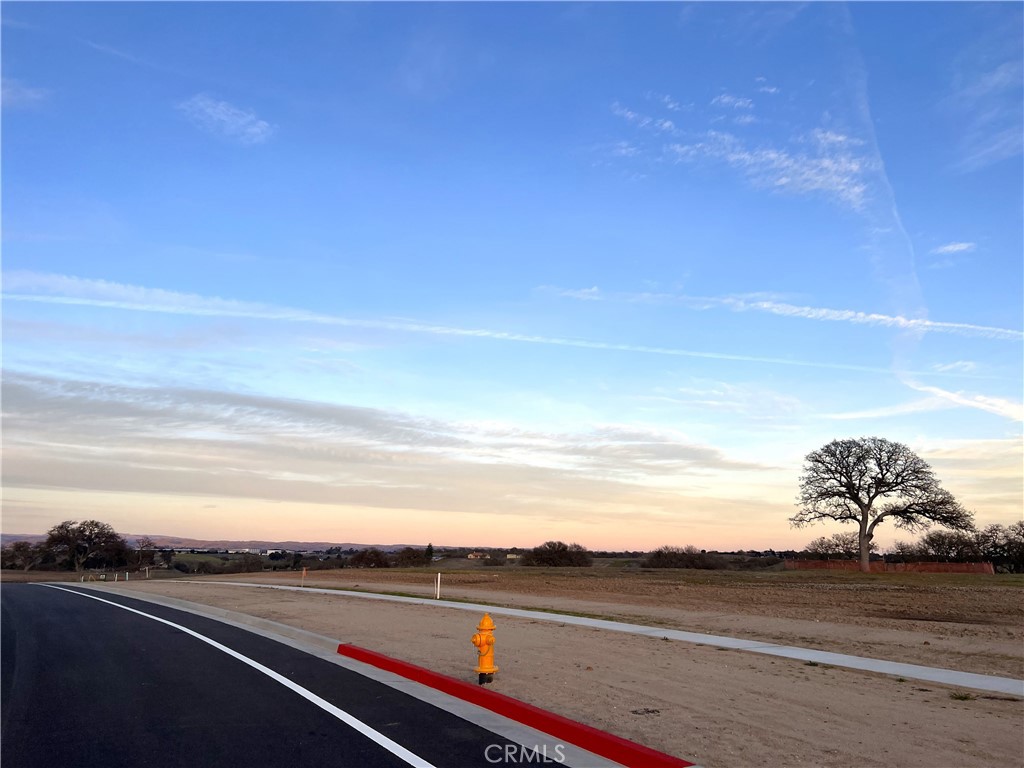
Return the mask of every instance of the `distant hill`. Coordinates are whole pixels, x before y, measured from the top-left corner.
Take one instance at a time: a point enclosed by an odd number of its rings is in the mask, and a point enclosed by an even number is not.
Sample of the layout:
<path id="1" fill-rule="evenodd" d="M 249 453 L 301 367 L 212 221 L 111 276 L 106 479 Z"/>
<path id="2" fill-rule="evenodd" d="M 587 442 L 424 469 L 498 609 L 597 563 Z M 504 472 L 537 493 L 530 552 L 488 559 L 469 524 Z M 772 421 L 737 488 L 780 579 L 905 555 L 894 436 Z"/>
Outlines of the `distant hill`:
<path id="1" fill-rule="evenodd" d="M 31 543 L 35 543 L 46 539 L 46 535 L 42 534 L 14 534 L 2 533 L 0 536 L 0 546 L 6 546 L 11 543 L 18 541 L 27 541 Z"/>
<path id="2" fill-rule="evenodd" d="M 145 534 L 120 534 L 132 545 L 140 538 L 149 537 L 158 548 L 189 549 L 276 549 L 310 551 L 326 550 L 333 547 L 361 549 L 375 547 L 384 550 L 400 549 L 406 546 L 424 548 L 426 544 L 363 544 L 348 542 L 320 542 L 253 540 L 207 540 L 165 535 Z M 46 539 L 46 534 L 24 534 L 2 533 L 0 537 L 0 546 L 5 546 L 16 541 L 28 541 L 34 543 Z M 434 547 L 439 550 L 446 547 Z"/>
<path id="3" fill-rule="evenodd" d="M 364 545 L 352 543 L 318 542 L 258 540 L 208 540 L 166 535 L 144 534 L 122 534 L 126 540 L 133 544 L 138 538 L 148 537 L 160 548 L 189 549 L 243 549 L 247 548 L 258 549 L 315 550 L 325 550 L 332 547 L 351 548 L 362 548 L 382 545 Z"/>

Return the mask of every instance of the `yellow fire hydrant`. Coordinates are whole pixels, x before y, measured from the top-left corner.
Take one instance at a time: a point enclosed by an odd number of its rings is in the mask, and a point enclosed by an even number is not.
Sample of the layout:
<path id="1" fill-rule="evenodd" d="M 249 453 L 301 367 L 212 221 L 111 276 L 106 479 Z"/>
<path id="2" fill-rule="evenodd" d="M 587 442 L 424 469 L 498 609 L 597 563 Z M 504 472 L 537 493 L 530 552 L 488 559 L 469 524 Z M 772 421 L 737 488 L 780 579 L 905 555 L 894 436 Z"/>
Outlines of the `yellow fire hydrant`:
<path id="1" fill-rule="evenodd" d="M 493 681 L 493 674 L 500 670 L 494 664 L 494 649 L 495 639 L 493 635 L 495 625 L 489 614 L 485 614 L 477 627 L 478 632 L 471 637 L 471 642 L 475 645 L 478 651 L 478 664 L 473 670 L 478 673 L 478 684 L 482 685 Z"/>

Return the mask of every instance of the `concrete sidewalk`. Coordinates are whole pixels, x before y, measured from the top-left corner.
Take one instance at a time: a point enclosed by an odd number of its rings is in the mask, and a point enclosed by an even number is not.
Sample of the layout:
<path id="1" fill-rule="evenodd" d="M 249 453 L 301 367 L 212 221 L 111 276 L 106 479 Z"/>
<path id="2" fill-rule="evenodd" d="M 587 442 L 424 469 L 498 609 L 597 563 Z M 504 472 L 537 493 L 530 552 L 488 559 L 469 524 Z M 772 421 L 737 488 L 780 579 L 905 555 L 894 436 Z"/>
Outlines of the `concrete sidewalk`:
<path id="1" fill-rule="evenodd" d="M 324 589 L 225 581 L 189 581 L 196 583 L 291 591 L 433 606 L 543 621 L 548 621 L 712 646 L 877 673 L 1024 698 L 1024 680 L 841 654 L 751 640 L 706 634 L 549 612 L 494 606 L 485 604 L 400 596 L 347 590 Z"/>

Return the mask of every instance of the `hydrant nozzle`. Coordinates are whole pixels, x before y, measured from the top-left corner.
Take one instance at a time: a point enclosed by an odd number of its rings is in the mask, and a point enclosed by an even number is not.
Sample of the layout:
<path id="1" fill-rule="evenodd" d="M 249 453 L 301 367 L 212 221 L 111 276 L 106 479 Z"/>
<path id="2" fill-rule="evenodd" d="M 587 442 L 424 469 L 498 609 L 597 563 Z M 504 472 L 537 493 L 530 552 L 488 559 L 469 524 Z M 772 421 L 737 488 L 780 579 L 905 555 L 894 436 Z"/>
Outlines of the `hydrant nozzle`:
<path id="1" fill-rule="evenodd" d="M 493 674 L 500 670 L 494 664 L 494 647 L 495 639 L 493 635 L 495 625 L 489 614 L 485 614 L 477 627 L 477 632 L 471 639 L 478 652 L 478 664 L 473 670 L 478 673 L 478 684 L 493 682 Z"/>

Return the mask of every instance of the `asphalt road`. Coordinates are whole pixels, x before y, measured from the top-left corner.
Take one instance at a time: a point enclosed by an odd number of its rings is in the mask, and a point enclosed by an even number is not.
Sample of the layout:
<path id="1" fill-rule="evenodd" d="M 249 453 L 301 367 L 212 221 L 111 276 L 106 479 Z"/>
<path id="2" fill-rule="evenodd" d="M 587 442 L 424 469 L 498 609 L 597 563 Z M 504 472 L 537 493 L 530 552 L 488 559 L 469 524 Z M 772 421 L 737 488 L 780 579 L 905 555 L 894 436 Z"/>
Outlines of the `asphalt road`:
<path id="1" fill-rule="evenodd" d="M 542 761 L 502 737 L 428 703 L 302 651 L 218 621 L 117 595 L 28 584 L 7 584 L 0 591 L 0 760 L 5 768 L 69 768 L 254 766 L 383 767 L 416 765 L 446 767 L 536 764 Z M 172 626 L 93 598 L 97 597 L 177 625 Z"/>

